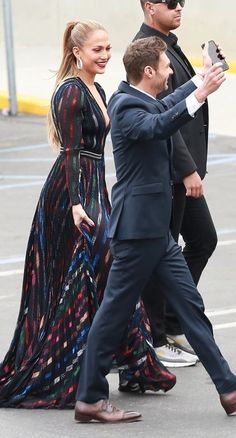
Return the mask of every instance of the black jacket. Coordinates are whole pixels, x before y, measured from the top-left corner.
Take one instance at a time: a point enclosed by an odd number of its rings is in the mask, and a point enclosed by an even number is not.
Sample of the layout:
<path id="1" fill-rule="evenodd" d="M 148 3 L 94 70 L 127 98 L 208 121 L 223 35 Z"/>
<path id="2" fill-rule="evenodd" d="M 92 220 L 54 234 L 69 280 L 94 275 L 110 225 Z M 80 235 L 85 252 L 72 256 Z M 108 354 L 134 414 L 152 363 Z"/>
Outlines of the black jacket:
<path id="1" fill-rule="evenodd" d="M 202 180 L 206 174 L 207 158 L 208 130 L 208 106 L 206 102 L 198 111 L 195 117 L 185 125 L 181 127 L 177 133 L 172 137 L 173 145 L 173 179 L 175 183 L 182 182 L 183 178 L 197 170 Z M 172 32 L 168 36 L 143 23 L 134 40 L 152 36 L 157 36 L 163 39 L 167 45 L 167 54 L 170 60 L 172 69 L 174 73 L 169 80 L 169 90 L 157 98 L 161 98 L 167 94 L 171 93 L 177 88 L 189 80 L 195 73 L 191 65 L 178 46 L 176 46 L 177 38 Z"/>

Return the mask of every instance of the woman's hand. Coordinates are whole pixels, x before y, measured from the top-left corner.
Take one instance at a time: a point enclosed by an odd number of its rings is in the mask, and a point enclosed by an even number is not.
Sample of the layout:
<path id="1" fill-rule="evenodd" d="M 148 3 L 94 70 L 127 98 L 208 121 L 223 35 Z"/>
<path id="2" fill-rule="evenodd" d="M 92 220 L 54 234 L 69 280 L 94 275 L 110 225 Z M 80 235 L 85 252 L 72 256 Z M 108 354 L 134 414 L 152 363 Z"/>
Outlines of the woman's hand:
<path id="1" fill-rule="evenodd" d="M 84 209 L 82 208 L 81 204 L 77 204 L 72 206 L 72 213 L 74 221 L 75 226 L 81 231 L 80 228 L 82 222 L 86 222 L 89 226 L 95 226 L 94 222 L 92 221 L 86 213 Z"/>

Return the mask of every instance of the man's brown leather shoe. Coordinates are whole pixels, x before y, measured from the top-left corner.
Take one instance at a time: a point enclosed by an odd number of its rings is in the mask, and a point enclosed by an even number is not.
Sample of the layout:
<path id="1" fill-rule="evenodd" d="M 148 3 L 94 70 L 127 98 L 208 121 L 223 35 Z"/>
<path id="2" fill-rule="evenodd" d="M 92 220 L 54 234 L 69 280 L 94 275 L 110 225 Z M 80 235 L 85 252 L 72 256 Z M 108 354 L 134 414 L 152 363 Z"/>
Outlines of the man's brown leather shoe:
<path id="1" fill-rule="evenodd" d="M 236 415 L 236 390 L 232 391 L 233 392 L 222 394 L 220 396 L 220 401 L 222 406 L 225 410 L 228 416 L 229 415 Z"/>
<path id="2" fill-rule="evenodd" d="M 115 407 L 107 400 L 100 400 L 93 404 L 89 404 L 81 401 L 77 401 L 75 407 L 75 420 L 79 422 L 83 422 L 85 423 L 89 422 L 93 420 L 105 423 L 132 422 L 139 421 L 141 418 L 141 414 L 137 412 L 121 410 Z"/>

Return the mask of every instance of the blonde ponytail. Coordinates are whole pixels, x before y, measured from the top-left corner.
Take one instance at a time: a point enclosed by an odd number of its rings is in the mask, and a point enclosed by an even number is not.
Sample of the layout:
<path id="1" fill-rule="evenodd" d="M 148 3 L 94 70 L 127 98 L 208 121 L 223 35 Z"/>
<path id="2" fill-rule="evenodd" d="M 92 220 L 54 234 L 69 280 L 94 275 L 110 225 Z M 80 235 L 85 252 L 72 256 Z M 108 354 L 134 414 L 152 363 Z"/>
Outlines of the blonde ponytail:
<path id="1" fill-rule="evenodd" d="M 61 82 L 67 78 L 72 77 L 76 77 L 78 73 L 78 70 L 76 62 L 76 58 L 73 52 L 73 47 L 77 47 L 82 48 L 84 45 L 90 33 L 96 30 L 105 30 L 101 24 L 94 21 L 88 21 L 84 22 L 69 22 L 66 27 L 63 38 L 63 54 L 62 61 L 56 76 L 56 86 Z M 54 149 L 58 149 L 60 145 L 59 139 L 54 125 L 51 105 L 48 114 L 48 140 Z"/>

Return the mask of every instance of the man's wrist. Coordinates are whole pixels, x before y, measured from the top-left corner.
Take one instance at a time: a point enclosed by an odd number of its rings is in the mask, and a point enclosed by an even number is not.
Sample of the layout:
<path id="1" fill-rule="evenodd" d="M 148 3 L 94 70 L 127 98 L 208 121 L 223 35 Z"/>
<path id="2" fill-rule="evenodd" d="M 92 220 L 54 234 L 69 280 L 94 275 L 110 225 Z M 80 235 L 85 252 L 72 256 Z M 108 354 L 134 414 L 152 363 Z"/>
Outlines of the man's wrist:
<path id="1" fill-rule="evenodd" d="M 207 97 L 206 93 L 202 90 L 202 87 L 200 87 L 195 90 L 194 95 L 198 102 L 202 104 L 204 103 Z"/>
<path id="2" fill-rule="evenodd" d="M 197 75 L 201 78 L 199 79 L 204 80 L 205 74 L 202 70 L 201 72 L 198 72 Z"/>

